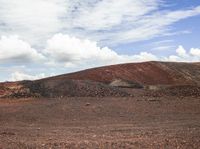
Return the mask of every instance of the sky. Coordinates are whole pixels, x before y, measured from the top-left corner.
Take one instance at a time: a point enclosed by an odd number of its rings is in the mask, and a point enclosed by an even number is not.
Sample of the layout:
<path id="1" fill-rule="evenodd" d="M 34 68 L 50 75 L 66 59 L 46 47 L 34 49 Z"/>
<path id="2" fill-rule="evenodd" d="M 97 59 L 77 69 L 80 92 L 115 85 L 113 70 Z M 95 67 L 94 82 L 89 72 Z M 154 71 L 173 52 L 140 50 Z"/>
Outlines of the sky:
<path id="1" fill-rule="evenodd" d="M 200 0 L 104 0 L 12 0 L 0 0 L 0 82 L 7 81 L 32 80 L 81 70 L 96 67 L 115 64 L 149 61 L 197 62 L 200 62 L 200 44 L 199 40 L 200 28 Z"/>

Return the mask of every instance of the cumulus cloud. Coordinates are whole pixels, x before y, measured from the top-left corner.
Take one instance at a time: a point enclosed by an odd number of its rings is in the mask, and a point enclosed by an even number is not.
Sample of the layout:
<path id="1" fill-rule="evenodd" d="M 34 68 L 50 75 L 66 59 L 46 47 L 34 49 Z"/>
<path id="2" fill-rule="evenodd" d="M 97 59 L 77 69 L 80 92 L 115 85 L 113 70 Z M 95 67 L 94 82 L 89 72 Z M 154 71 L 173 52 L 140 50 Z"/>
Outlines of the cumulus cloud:
<path id="1" fill-rule="evenodd" d="M 67 63 L 72 62 L 81 62 L 94 60 L 96 61 L 100 60 L 105 61 L 110 61 L 110 60 L 118 58 L 118 54 L 112 50 L 107 47 L 103 47 L 103 48 L 98 47 L 96 42 L 91 41 L 87 39 L 81 39 L 67 35 L 59 34 L 57 34 L 47 41 L 47 46 L 45 52 L 47 54 L 51 57 L 57 61 Z"/>
<path id="2" fill-rule="evenodd" d="M 196 48 L 191 48 L 190 53 L 193 57 L 194 56 L 200 57 L 200 49 Z"/>
<path id="3" fill-rule="evenodd" d="M 196 48 L 192 48 L 187 52 L 181 44 L 175 51 L 177 53 L 168 57 L 160 57 L 153 54 L 149 52 L 144 51 L 137 54 L 127 55 L 123 54 L 119 54 L 112 49 L 107 47 L 102 47 L 97 44 L 97 42 L 86 39 L 79 38 L 66 34 L 62 34 L 60 33 L 55 35 L 47 41 L 46 46 L 40 53 L 35 49 L 31 47 L 28 43 L 22 40 L 17 36 L 8 36 L 10 37 L 2 36 L 0 39 L 0 63 L 6 63 L 4 62 L 15 63 L 21 63 L 25 65 L 30 62 L 41 62 L 40 66 L 47 64 L 55 68 L 58 65 L 63 65 L 66 67 L 74 67 L 82 65 L 85 67 L 98 66 L 121 63 L 148 61 L 154 60 L 185 61 L 193 61 L 197 60 L 200 56 L 200 49 Z"/>
<path id="4" fill-rule="evenodd" d="M 13 81 L 20 80 L 32 80 L 39 79 L 45 77 L 44 73 L 49 74 L 53 73 L 48 71 L 52 68 L 58 73 L 64 67 L 65 71 L 61 71 L 67 73 L 69 68 L 72 68 L 74 71 L 82 69 L 107 65 L 123 63 L 139 62 L 148 61 L 174 61 L 179 62 L 184 61 L 191 62 L 200 61 L 200 49 L 196 48 L 191 48 L 190 50 L 186 50 L 182 45 L 179 46 L 174 50 L 176 54 L 168 56 L 158 56 L 146 51 L 141 52 L 138 54 L 132 54 L 127 55 L 123 54 L 119 54 L 112 49 L 107 47 L 102 47 L 97 44 L 97 42 L 86 39 L 83 39 L 68 35 L 69 34 L 60 34 L 55 35 L 47 41 L 46 48 L 39 53 L 26 42 L 20 39 L 16 36 L 6 37 L 1 37 L 0 44 L 0 63 L 12 62 L 12 66 L 16 66 L 17 69 L 19 64 L 15 62 L 19 62 L 24 66 L 19 68 L 23 71 L 11 71 L 11 76 L 9 80 Z M 35 73 L 31 74 L 36 68 L 37 66 L 29 67 L 29 62 L 33 62 L 35 61 L 40 61 L 39 68 L 36 69 L 42 71 Z M 5 72 L 5 66 L 3 70 Z M 28 74 L 23 72 L 29 72 Z"/>
<path id="5" fill-rule="evenodd" d="M 20 37 L 16 36 L 2 36 L 0 39 L 0 63 L 4 63 L 5 62 L 9 63 L 13 62 L 18 63 L 24 63 L 36 61 L 40 61 L 40 60 L 44 59 L 44 56 L 41 54 L 36 51 L 38 50 L 33 49 L 28 43 L 18 38 Z"/>
<path id="6" fill-rule="evenodd" d="M 157 60 L 156 56 L 153 55 L 147 52 L 141 52 L 140 54 L 136 55 L 121 55 L 117 53 L 113 50 L 107 47 L 99 47 L 96 42 L 91 41 L 87 39 L 82 39 L 74 37 L 68 36 L 70 35 L 57 34 L 47 41 L 47 46 L 44 53 L 54 61 L 53 63 L 63 63 L 67 66 L 72 65 L 70 66 L 81 65 L 79 64 L 84 65 L 86 64 L 91 65 L 91 64 L 96 66 L 110 64 L 122 63 L 140 61 Z"/>
<path id="7" fill-rule="evenodd" d="M 200 61 L 200 49 L 196 48 L 191 48 L 191 49 L 187 51 L 182 45 L 179 45 L 177 49 L 176 50 L 176 55 L 172 55 L 168 57 L 164 58 L 164 59 L 168 61 L 183 62 L 196 62 Z"/>
<path id="8" fill-rule="evenodd" d="M 179 45 L 177 49 L 175 49 L 175 54 L 168 57 L 166 56 L 158 56 L 148 52 L 140 52 L 139 54 L 125 55 L 119 54 L 112 49 L 111 49 L 107 47 L 102 47 L 98 46 L 97 42 L 91 41 L 87 39 L 83 39 L 75 37 L 70 36 L 66 34 L 57 34 L 48 40 L 46 48 L 44 51 L 45 55 L 51 59 L 54 65 L 59 64 L 63 64 L 67 67 L 71 66 L 72 67 L 76 67 L 81 65 L 83 68 L 93 66 L 98 66 L 114 64 L 133 62 L 152 61 L 178 61 L 176 62 L 185 61 L 190 62 L 199 61 L 200 59 L 200 49 L 196 48 L 192 48 L 189 50 L 184 49 L 183 45 Z"/>
<path id="9" fill-rule="evenodd" d="M 175 49 L 175 54 L 168 57 L 166 56 L 158 56 L 146 51 L 141 52 L 138 54 L 127 55 L 119 54 L 112 49 L 107 47 L 102 47 L 98 46 L 97 42 L 92 41 L 87 39 L 83 39 L 75 37 L 70 36 L 66 34 L 60 34 L 57 34 L 48 40 L 47 43 L 46 50 L 45 48 L 44 53 L 49 59 L 48 64 L 51 64 L 55 66 L 59 64 L 63 65 L 66 67 L 74 67 L 81 66 L 82 68 L 95 67 L 105 65 L 124 63 L 134 62 L 153 61 L 189 61 L 187 62 L 192 61 L 191 62 L 200 60 L 200 49 L 196 49 L 192 48 L 188 51 L 184 49 L 183 45 L 179 45 L 177 49 Z"/>
<path id="10" fill-rule="evenodd" d="M 183 46 L 180 45 L 176 50 L 176 52 L 178 55 L 178 56 L 182 57 L 186 57 L 187 55 L 186 51 L 183 47 Z"/>
<path id="11" fill-rule="evenodd" d="M 27 74 L 23 72 L 19 72 L 17 71 L 13 73 L 12 73 L 10 78 L 9 81 L 15 81 L 30 80 L 35 80 L 39 79 L 44 78 L 46 77 L 44 73 L 39 74 L 37 75 L 33 75 Z"/>

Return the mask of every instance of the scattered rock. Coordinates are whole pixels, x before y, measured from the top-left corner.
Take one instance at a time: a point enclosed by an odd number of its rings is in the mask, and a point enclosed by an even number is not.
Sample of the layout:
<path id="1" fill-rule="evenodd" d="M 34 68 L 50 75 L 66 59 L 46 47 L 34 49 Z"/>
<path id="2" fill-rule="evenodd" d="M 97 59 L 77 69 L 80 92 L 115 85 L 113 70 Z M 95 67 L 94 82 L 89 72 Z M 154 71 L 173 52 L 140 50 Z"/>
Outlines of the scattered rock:
<path id="1" fill-rule="evenodd" d="M 0 135 L 10 135 L 8 136 L 17 135 L 15 133 L 11 132 L 4 132 L 0 133 Z"/>
<path id="2" fill-rule="evenodd" d="M 86 103 L 85 106 L 90 106 L 90 103 Z"/>

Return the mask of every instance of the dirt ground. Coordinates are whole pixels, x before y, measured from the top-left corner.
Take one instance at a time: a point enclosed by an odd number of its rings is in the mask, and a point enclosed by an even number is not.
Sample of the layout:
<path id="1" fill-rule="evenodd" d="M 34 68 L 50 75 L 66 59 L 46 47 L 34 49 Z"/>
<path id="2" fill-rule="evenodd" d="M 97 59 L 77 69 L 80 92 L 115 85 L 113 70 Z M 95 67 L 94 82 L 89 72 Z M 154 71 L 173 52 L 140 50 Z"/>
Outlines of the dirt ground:
<path id="1" fill-rule="evenodd" d="M 51 99 L 0 99 L 0 149 L 27 149 L 42 148 L 46 149 L 69 148 L 80 148 L 84 149 L 88 148 L 95 149 L 125 148 L 130 149 L 134 148 L 171 149 L 175 148 L 180 149 L 196 149 L 200 147 L 200 98 L 192 97 L 179 98 L 177 97 L 149 97 L 99 98 L 91 97 L 93 98 L 73 97 L 75 98 Z"/>

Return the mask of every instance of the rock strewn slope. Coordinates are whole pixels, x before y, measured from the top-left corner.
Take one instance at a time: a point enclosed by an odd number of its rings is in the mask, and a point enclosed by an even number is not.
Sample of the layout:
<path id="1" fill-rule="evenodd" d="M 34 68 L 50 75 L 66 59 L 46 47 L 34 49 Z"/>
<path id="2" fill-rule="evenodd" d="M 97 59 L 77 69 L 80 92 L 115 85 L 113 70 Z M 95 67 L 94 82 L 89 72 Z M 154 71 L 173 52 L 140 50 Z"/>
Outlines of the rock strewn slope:
<path id="1" fill-rule="evenodd" d="M 124 90 L 125 89 L 120 88 L 121 86 L 125 87 L 142 88 L 143 86 L 147 89 L 152 88 L 158 89 L 160 90 L 159 94 L 164 91 L 168 88 L 170 94 L 176 89 L 178 96 L 184 89 L 184 93 L 191 92 L 188 88 L 192 87 L 195 92 L 198 92 L 200 84 L 200 63 L 183 63 L 161 62 L 145 62 L 143 63 L 135 63 L 114 65 L 91 69 L 86 70 L 74 73 L 67 74 L 43 79 L 34 81 L 26 81 L 6 83 L 0 83 L 0 97 L 36 97 L 40 96 L 45 97 L 65 97 L 63 96 L 72 97 L 94 97 L 117 96 L 127 96 L 131 95 Z M 121 80 L 117 82 L 116 84 L 116 80 Z M 178 87 L 180 86 L 186 86 L 184 87 Z"/>

